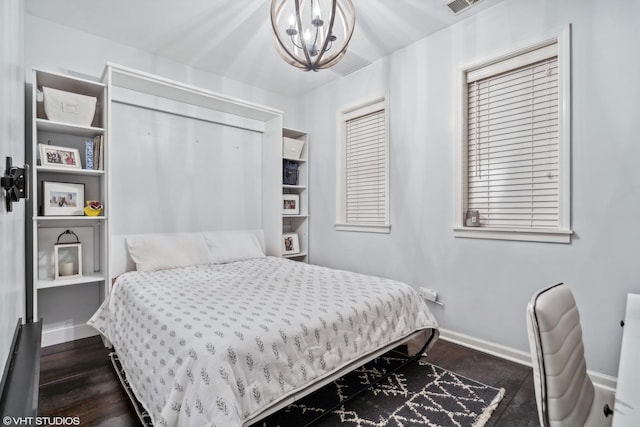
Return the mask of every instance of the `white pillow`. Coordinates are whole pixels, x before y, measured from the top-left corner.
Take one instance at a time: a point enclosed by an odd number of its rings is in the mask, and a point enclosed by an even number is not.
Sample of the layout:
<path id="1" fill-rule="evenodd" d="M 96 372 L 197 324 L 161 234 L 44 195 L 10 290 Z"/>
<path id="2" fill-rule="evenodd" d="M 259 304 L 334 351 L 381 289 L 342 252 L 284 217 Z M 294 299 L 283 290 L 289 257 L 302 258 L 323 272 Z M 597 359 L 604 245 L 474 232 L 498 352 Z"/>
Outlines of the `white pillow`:
<path id="1" fill-rule="evenodd" d="M 209 262 L 215 264 L 219 264 L 250 259 L 265 257 L 261 244 L 257 236 L 253 233 L 249 231 L 217 231 L 215 232 L 207 232 L 203 233 L 209 252 Z"/>
<path id="2" fill-rule="evenodd" d="M 130 256 L 135 262 L 137 271 L 152 271 L 204 264 L 209 263 L 209 252 L 202 233 L 172 233 L 168 234 L 152 234 L 128 236 L 126 241 Z"/>

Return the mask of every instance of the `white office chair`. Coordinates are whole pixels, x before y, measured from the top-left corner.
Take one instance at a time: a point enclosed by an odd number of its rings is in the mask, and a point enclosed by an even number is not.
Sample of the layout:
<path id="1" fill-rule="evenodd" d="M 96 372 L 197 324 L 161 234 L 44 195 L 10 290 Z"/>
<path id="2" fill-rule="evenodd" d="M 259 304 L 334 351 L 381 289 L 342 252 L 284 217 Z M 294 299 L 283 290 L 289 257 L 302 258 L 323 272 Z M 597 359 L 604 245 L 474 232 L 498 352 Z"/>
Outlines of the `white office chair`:
<path id="1" fill-rule="evenodd" d="M 567 285 L 559 284 L 540 291 L 534 294 L 527 308 L 527 325 L 533 368 L 536 400 L 541 427 L 581 427 L 610 426 L 613 402 L 607 399 L 595 388 L 587 373 L 579 314 L 573 295 Z"/>

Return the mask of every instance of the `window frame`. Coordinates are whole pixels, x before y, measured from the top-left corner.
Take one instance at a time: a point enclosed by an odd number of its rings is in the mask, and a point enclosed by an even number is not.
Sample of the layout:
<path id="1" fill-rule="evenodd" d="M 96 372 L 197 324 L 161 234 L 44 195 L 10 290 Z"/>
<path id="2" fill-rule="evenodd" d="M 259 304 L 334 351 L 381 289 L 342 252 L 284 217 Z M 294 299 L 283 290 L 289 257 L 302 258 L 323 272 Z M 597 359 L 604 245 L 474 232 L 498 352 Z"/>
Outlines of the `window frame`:
<path id="1" fill-rule="evenodd" d="M 390 233 L 391 226 L 390 219 L 390 142 L 389 119 L 389 108 L 388 95 L 383 95 L 347 108 L 340 109 L 337 114 L 336 161 L 336 217 L 335 230 L 340 231 L 383 233 Z M 347 222 L 346 217 L 347 198 L 346 179 L 346 125 L 347 121 L 370 113 L 378 110 L 381 105 L 384 109 L 385 125 L 385 152 L 384 177 L 386 196 L 384 205 L 385 213 L 384 224 L 368 224 Z"/>
<path id="2" fill-rule="evenodd" d="M 454 220 L 453 229 L 455 237 L 526 241 L 561 243 L 571 243 L 571 185 L 570 181 L 571 171 L 570 151 L 571 147 L 571 37 L 570 26 L 568 25 L 558 33 L 539 42 L 499 55 L 477 61 L 459 68 L 457 82 L 458 97 L 456 127 L 457 131 L 454 158 Z M 467 73 L 497 64 L 553 44 L 557 44 L 559 97 L 558 101 L 559 119 L 558 164 L 559 168 L 558 201 L 558 229 L 499 228 L 491 227 L 467 227 L 463 218 L 467 208 L 467 139 L 468 135 L 467 116 Z"/>

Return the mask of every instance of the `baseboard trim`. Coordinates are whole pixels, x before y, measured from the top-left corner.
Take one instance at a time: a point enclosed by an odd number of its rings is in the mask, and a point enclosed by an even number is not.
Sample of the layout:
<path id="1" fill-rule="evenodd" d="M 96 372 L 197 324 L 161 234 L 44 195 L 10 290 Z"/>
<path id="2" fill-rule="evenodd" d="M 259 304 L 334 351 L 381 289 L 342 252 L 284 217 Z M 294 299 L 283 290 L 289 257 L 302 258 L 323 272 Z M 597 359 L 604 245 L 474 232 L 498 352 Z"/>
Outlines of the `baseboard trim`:
<path id="1" fill-rule="evenodd" d="M 57 328 L 44 329 L 42 332 L 42 347 L 45 347 L 94 336 L 99 335 L 99 332 L 91 326 L 84 324 L 77 325 L 74 325 Z"/>
<path id="2" fill-rule="evenodd" d="M 22 318 L 19 318 L 16 325 L 5 364 L 4 369 L 2 376 L 0 380 L 0 407 L 3 407 L 3 402 L 7 393 L 5 389 L 9 378 L 9 374 L 12 366 L 15 361 L 15 357 L 18 340 L 18 338 L 20 335 L 22 323 Z"/>
<path id="3" fill-rule="evenodd" d="M 7 424 L 4 420 L 8 417 L 15 417 L 32 418 L 37 414 L 38 408 L 40 365 L 41 332 L 42 322 L 22 324 L 22 319 L 18 319 L 6 366 L 2 377 L 0 395 L 0 412 L 3 417 L 3 423 Z"/>
<path id="4" fill-rule="evenodd" d="M 467 335 L 449 330 L 440 328 L 440 338 L 453 343 L 457 344 L 476 350 L 504 359 L 530 367 L 532 366 L 530 353 L 508 347 L 503 345 L 480 339 Z"/>
<path id="5" fill-rule="evenodd" d="M 464 334 L 442 328 L 440 328 L 440 338 L 444 340 L 507 360 L 527 366 L 532 368 L 531 358 L 530 353 L 474 337 Z M 602 389 L 606 392 L 615 393 L 618 378 L 598 372 L 589 370 L 587 372 L 595 386 Z"/>
<path id="6" fill-rule="evenodd" d="M 610 376 L 596 371 L 587 370 L 587 373 L 591 379 L 595 386 L 613 394 L 615 394 L 616 389 L 617 385 L 617 377 Z"/>

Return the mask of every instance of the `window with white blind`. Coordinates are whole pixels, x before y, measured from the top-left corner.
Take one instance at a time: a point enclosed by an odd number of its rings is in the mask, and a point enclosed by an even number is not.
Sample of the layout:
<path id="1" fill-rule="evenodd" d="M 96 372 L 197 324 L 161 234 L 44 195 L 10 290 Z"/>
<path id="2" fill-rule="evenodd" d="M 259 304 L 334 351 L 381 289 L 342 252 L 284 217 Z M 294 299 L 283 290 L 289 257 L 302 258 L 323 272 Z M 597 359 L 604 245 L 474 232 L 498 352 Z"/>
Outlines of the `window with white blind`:
<path id="1" fill-rule="evenodd" d="M 561 41 L 557 39 L 499 60 L 464 70 L 463 93 L 463 125 L 460 152 L 460 201 L 455 230 L 456 236 L 558 242 L 570 242 L 569 205 L 569 91 L 568 56 L 564 59 Z"/>
<path id="2" fill-rule="evenodd" d="M 339 115 L 339 122 L 340 135 L 338 139 L 338 183 L 337 218 L 336 229 L 346 231 L 389 232 L 389 179 L 388 170 L 389 160 L 387 114 L 385 101 L 381 100 L 356 109 L 344 112 Z"/>

